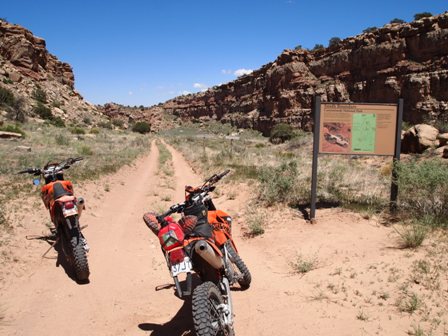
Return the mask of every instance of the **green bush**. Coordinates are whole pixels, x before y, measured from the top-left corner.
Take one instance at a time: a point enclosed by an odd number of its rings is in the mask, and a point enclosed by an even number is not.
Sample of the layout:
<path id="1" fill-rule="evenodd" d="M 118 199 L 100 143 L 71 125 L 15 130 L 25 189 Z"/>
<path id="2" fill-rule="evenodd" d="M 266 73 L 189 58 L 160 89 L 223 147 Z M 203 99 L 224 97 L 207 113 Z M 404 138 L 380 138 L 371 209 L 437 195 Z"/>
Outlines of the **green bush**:
<path id="1" fill-rule="evenodd" d="M 323 49 L 325 48 L 324 45 L 320 44 L 315 44 L 315 45 L 312 50 L 314 51 Z"/>
<path id="2" fill-rule="evenodd" d="M 370 33 L 374 32 L 378 30 L 378 28 L 373 26 L 374 27 L 369 27 L 363 30 L 363 33 Z"/>
<path id="3" fill-rule="evenodd" d="M 8 89 L 1 86 L 0 87 L 0 105 L 2 105 L 13 106 L 15 102 L 15 98 L 14 95 L 11 90 Z"/>
<path id="4" fill-rule="evenodd" d="M 71 133 L 73 134 L 82 135 L 80 134 L 85 134 L 85 130 L 83 128 L 77 127 L 71 127 L 70 130 Z"/>
<path id="5" fill-rule="evenodd" d="M 291 139 L 295 136 L 294 128 L 291 125 L 287 124 L 280 123 L 280 124 L 275 125 L 271 131 L 270 137 L 269 140 L 271 143 L 282 143 Z"/>
<path id="6" fill-rule="evenodd" d="M 294 194 L 296 182 L 296 178 L 298 175 L 298 169 L 297 162 L 293 161 L 281 164 L 279 167 L 263 167 L 260 171 L 259 175 L 260 185 L 260 189 L 259 200 L 260 200 L 268 205 L 272 205 L 275 203 L 285 203 L 289 204 L 295 200 Z"/>
<path id="7" fill-rule="evenodd" d="M 44 104 L 47 103 L 47 96 L 45 91 L 39 86 L 38 86 L 33 90 L 32 94 L 32 98 L 39 102 Z"/>
<path id="8" fill-rule="evenodd" d="M 414 16 L 414 20 L 419 20 L 426 17 L 431 17 L 433 14 L 429 12 L 422 12 L 420 13 L 416 13 Z"/>
<path id="9" fill-rule="evenodd" d="M 342 40 L 338 37 L 332 37 L 329 41 L 329 47 L 332 47 L 338 45 L 341 41 Z"/>
<path id="10" fill-rule="evenodd" d="M 26 134 L 18 125 L 3 125 L 5 126 L 0 126 L 0 131 L 10 132 L 22 134 L 23 138 L 24 136 L 25 138 Z"/>
<path id="11" fill-rule="evenodd" d="M 38 102 L 38 104 L 33 108 L 33 112 L 41 118 L 45 120 L 53 120 L 54 117 L 50 109 L 40 102 Z"/>
<path id="12" fill-rule="evenodd" d="M 406 23 L 407 22 L 403 20 L 398 18 L 395 18 L 391 20 L 390 23 L 392 24 L 396 23 L 395 24 L 399 23 L 398 24 Z"/>
<path id="13" fill-rule="evenodd" d="M 404 212 L 423 224 L 434 226 L 448 227 L 448 164 L 438 160 L 428 160 L 420 162 L 399 163 L 397 166 L 398 177 L 397 181 L 399 189 L 399 206 Z"/>
<path id="14" fill-rule="evenodd" d="M 113 119 L 112 122 L 113 125 L 117 127 L 121 127 L 119 128 L 123 127 L 124 123 L 124 121 L 119 119 Z"/>
<path id="15" fill-rule="evenodd" d="M 146 122 L 137 122 L 132 128 L 133 133 L 134 132 L 137 132 L 142 134 L 149 133 L 150 131 L 150 125 Z"/>
<path id="16" fill-rule="evenodd" d="M 54 126 L 62 128 L 65 127 L 65 123 L 63 119 L 61 117 L 57 116 L 58 117 L 53 117 L 51 121 L 51 122 Z"/>
<path id="17" fill-rule="evenodd" d="M 98 123 L 98 127 L 99 127 L 106 129 L 110 129 L 110 131 L 113 127 L 111 122 L 110 121 L 108 122 L 100 122 Z"/>

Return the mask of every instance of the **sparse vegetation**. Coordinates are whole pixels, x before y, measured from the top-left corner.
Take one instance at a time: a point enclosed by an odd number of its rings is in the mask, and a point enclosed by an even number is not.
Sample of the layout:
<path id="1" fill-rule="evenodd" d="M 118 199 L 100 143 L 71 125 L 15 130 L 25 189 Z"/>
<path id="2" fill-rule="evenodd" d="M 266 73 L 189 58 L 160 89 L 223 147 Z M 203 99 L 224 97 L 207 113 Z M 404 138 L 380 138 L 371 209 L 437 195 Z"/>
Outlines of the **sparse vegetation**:
<path id="1" fill-rule="evenodd" d="M 47 95 L 45 91 L 39 86 L 36 86 L 32 93 L 32 98 L 36 100 L 36 101 L 40 103 L 45 104 L 47 103 Z"/>
<path id="2" fill-rule="evenodd" d="M 407 295 L 406 295 L 399 299 L 400 300 L 396 303 L 400 311 L 412 314 L 416 311 L 421 308 L 422 304 L 422 302 L 418 295 L 415 293 L 411 293 Z"/>
<path id="3" fill-rule="evenodd" d="M 247 225 L 247 229 L 246 236 L 251 237 L 253 237 L 261 235 L 265 233 L 266 219 L 265 214 L 256 210 L 250 209 L 249 210 L 246 216 Z"/>
<path id="4" fill-rule="evenodd" d="M 407 22 L 403 20 L 398 18 L 395 18 L 391 20 L 390 23 L 393 24 L 402 24 Z"/>
<path id="5" fill-rule="evenodd" d="M 317 268 L 318 260 L 317 261 L 317 256 L 309 257 L 304 257 L 303 255 L 299 254 L 294 261 L 290 263 L 291 266 L 294 272 L 294 273 L 303 274 L 307 273 Z"/>
<path id="6" fill-rule="evenodd" d="M 45 120 L 53 120 L 54 117 L 50 109 L 43 104 L 42 102 L 38 102 L 36 106 L 34 106 L 33 111 L 33 112 L 41 118 Z"/>
<path id="7" fill-rule="evenodd" d="M 4 86 L 0 86 L 0 105 L 13 106 L 15 102 L 15 98 L 14 95 L 11 90 L 8 89 L 3 87 Z"/>
<path id="8" fill-rule="evenodd" d="M 371 33 L 377 31 L 378 29 L 377 27 L 371 26 L 373 27 L 369 27 L 363 30 L 363 33 Z"/>
<path id="9" fill-rule="evenodd" d="M 396 230 L 402 240 L 401 245 L 402 248 L 416 248 L 420 246 L 423 242 L 427 236 L 428 232 L 428 228 L 422 225 L 416 224 L 412 224 L 407 226 L 401 231 L 397 229 Z"/>
<path id="10" fill-rule="evenodd" d="M 315 45 L 312 50 L 313 51 L 320 50 L 325 48 L 324 45 L 320 44 L 315 44 Z"/>
<path id="11" fill-rule="evenodd" d="M 24 138 L 26 135 L 26 133 L 21 129 L 19 125 L 15 124 L 17 125 L 6 124 L 8 125 L 0 126 L 0 131 L 10 132 L 17 133 L 21 134 Z"/>
<path id="12" fill-rule="evenodd" d="M 414 16 L 414 20 L 418 20 L 422 19 L 426 17 L 430 17 L 434 15 L 433 14 L 429 12 L 422 12 L 420 13 L 416 13 Z"/>
<path id="13" fill-rule="evenodd" d="M 399 204 L 403 211 L 403 215 L 416 219 L 419 223 L 433 227 L 448 227 L 448 165 L 442 161 L 436 160 L 426 160 L 421 162 L 413 161 L 399 164 L 398 169 L 398 184 L 400 192 L 399 197 Z"/>
<path id="14" fill-rule="evenodd" d="M 342 40 L 338 37 L 332 37 L 329 41 L 329 47 L 332 47 L 338 45 Z"/>
<path id="15" fill-rule="evenodd" d="M 142 134 L 149 133 L 151 129 L 149 124 L 146 122 L 136 122 L 132 128 L 133 133 L 134 132 L 137 132 Z"/>
<path id="16" fill-rule="evenodd" d="M 273 143 L 283 143 L 291 139 L 295 136 L 295 132 L 294 128 L 290 125 L 281 123 L 274 126 L 271 132 L 269 140 Z"/>

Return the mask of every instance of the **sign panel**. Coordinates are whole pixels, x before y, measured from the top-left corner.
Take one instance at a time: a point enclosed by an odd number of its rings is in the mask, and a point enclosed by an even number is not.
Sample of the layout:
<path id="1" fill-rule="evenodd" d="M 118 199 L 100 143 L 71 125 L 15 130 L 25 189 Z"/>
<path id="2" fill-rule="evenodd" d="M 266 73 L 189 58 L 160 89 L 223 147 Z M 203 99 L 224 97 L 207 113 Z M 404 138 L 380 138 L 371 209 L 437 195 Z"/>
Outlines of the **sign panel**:
<path id="1" fill-rule="evenodd" d="M 321 103 L 320 132 L 319 153 L 348 154 L 394 155 L 395 150 L 397 111 L 397 104 L 358 104 L 336 103 Z"/>

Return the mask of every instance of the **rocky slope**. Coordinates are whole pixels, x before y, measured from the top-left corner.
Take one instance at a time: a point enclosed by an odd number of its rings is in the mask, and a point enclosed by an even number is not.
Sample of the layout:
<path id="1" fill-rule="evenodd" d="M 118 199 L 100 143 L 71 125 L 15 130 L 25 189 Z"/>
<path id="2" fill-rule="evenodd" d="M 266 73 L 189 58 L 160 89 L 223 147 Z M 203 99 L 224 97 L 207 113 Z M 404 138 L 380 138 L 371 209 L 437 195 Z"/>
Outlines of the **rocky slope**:
<path id="1" fill-rule="evenodd" d="M 331 47 L 314 51 L 302 50 L 285 50 L 275 61 L 264 66 L 251 74 L 201 93 L 178 97 L 163 104 L 163 109 L 183 119 L 215 119 L 231 123 L 239 127 L 248 127 L 257 129 L 267 134 L 275 123 L 286 122 L 308 130 L 311 126 L 311 104 L 314 94 L 322 95 L 322 101 L 386 103 L 396 102 L 400 96 L 405 100 L 404 120 L 414 124 L 422 122 L 448 122 L 448 13 L 404 24 L 389 24 L 370 33 L 348 38 Z"/>
<path id="2" fill-rule="evenodd" d="M 22 115 L 38 117 L 35 108 L 40 100 L 42 105 L 50 110 L 53 117 L 58 117 L 64 121 L 94 120 L 102 117 L 95 106 L 86 102 L 74 88 L 74 75 L 70 65 L 60 61 L 46 49 L 46 44 L 44 39 L 34 36 L 30 31 L 18 25 L 11 24 L 0 19 L 0 85 L 2 101 L 0 103 L 0 118 L 16 119 L 21 111 Z M 5 95 L 9 96 L 9 91 L 15 99 L 6 99 Z M 52 118 L 47 115 L 47 119 Z"/>

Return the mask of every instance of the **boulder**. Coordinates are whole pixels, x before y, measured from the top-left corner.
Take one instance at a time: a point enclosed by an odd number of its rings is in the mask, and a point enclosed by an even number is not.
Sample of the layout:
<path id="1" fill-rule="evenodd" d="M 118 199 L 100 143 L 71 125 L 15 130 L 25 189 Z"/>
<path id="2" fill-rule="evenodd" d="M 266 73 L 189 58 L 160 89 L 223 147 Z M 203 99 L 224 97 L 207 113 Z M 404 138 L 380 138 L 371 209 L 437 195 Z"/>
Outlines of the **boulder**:
<path id="1" fill-rule="evenodd" d="M 426 149 L 431 148 L 437 148 L 440 142 L 437 138 L 439 131 L 435 127 L 425 124 L 419 124 L 412 127 L 405 132 L 402 142 L 401 147 L 401 151 L 404 153 L 423 153 Z"/>

